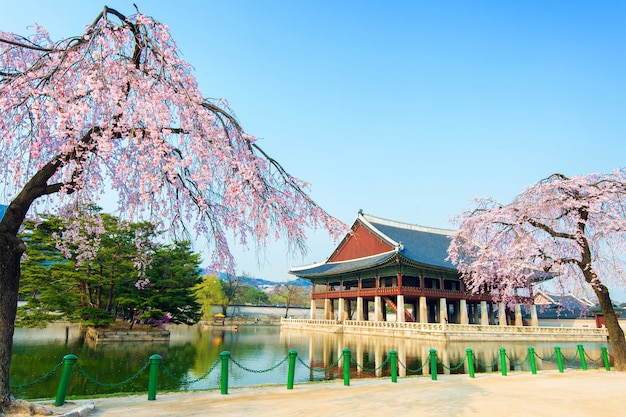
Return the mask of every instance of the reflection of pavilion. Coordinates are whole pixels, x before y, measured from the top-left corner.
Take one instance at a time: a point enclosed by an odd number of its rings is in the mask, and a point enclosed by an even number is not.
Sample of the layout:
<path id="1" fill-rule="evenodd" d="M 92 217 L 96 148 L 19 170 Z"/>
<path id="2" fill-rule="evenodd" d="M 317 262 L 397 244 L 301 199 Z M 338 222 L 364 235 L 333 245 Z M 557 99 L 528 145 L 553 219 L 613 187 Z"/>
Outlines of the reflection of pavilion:
<path id="1" fill-rule="evenodd" d="M 506 349 L 507 370 L 530 371 L 530 366 L 527 359 L 529 345 L 533 347 L 536 354 L 537 370 L 556 370 L 557 366 L 554 351 L 555 344 L 548 343 L 530 344 L 526 341 L 511 341 L 507 338 L 496 340 L 453 341 L 441 339 L 436 340 L 420 338 L 397 338 L 372 335 L 322 332 L 283 328 L 280 333 L 281 343 L 308 346 L 297 354 L 310 366 L 308 374 L 310 381 L 342 378 L 343 364 L 341 357 L 344 349 L 350 349 L 352 362 L 351 377 L 378 377 L 390 375 L 389 355 L 391 350 L 396 351 L 398 362 L 398 375 L 401 377 L 413 375 L 430 375 L 429 353 L 431 349 L 436 350 L 439 374 L 462 373 L 468 374 L 467 361 L 467 348 L 472 349 L 476 372 L 501 372 L 499 355 L 501 347 Z M 577 342 L 559 343 L 562 355 L 571 366 L 577 367 Z M 598 364 L 601 357 L 600 344 L 593 343 L 585 346 L 586 355 Z"/>
<path id="2" fill-rule="evenodd" d="M 402 223 L 376 217 L 359 212 L 351 230 L 325 262 L 291 269 L 289 273 L 313 283 L 310 320 L 283 320 L 283 325 L 319 325 L 326 326 L 328 331 L 381 332 L 392 322 L 399 328 L 449 332 L 464 325 L 465 333 L 479 330 L 488 331 L 484 327 L 523 327 L 522 310 L 519 305 L 507 316 L 503 305 L 495 305 L 488 295 L 467 293 L 458 272 L 446 258 L 451 231 Z M 324 301 L 323 321 L 316 320 L 316 303 L 319 299 Z M 536 328 L 538 324 L 535 305 L 530 307 L 530 326 Z M 395 318 L 387 317 L 387 310 L 395 312 Z M 499 329 L 500 337 L 505 329 Z"/>

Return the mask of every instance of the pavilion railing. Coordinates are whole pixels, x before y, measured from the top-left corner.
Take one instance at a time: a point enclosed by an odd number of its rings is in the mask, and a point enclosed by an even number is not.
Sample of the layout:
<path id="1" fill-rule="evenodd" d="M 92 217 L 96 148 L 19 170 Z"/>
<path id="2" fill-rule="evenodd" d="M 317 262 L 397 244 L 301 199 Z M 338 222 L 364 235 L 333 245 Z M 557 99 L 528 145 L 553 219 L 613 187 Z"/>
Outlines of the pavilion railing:
<path id="1" fill-rule="evenodd" d="M 322 326 L 320 327 L 342 325 L 346 328 L 381 329 L 402 329 L 420 331 L 448 333 L 482 332 L 483 333 L 500 333 L 504 334 L 517 333 L 561 335 L 609 336 L 607 329 L 589 328 L 563 327 L 533 326 L 512 326 L 465 324 L 433 323 L 399 322 L 373 321 L 362 321 L 346 320 L 339 324 L 336 320 L 325 320 L 297 319 L 281 318 L 281 325 Z"/>

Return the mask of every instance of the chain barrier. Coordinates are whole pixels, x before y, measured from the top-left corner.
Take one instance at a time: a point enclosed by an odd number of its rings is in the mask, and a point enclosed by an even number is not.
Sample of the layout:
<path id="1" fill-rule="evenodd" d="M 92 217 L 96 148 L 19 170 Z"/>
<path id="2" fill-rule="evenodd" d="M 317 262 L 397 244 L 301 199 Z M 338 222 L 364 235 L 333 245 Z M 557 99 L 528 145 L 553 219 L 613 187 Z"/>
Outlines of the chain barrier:
<path id="1" fill-rule="evenodd" d="M 373 368 L 367 368 L 358 363 L 354 358 L 351 359 L 351 363 L 352 363 L 358 368 L 366 372 L 375 372 L 381 369 L 386 365 L 387 365 L 390 359 L 390 356 L 387 356 L 385 360 L 382 362 L 380 366 Z"/>
<path id="2" fill-rule="evenodd" d="M 178 378 L 162 363 L 163 374 L 171 380 L 184 386 L 188 386 L 195 383 L 200 381 L 207 377 L 215 368 L 220 362 L 219 357 L 210 368 L 201 376 L 197 378 L 190 380 L 185 379 L 187 378 Z"/>
<path id="3" fill-rule="evenodd" d="M 406 366 L 401 360 L 399 357 L 397 360 L 399 365 L 403 367 L 407 372 L 412 373 L 417 373 L 423 370 L 428 361 L 427 360 L 422 363 L 417 369 L 411 369 Z"/>
<path id="4" fill-rule="evenodd" d="M 556 357 L 556 352 L 553 352 L 549 357 L 545 358 L 541 357 L 540 355 L 535 352 L 535 356 L 539 359 L 543 361 L 549 362 Z"/>
<path id="5" fill-rule="evenodd" d="M 456 371 L 461 368 L 464 364 L 466 359 L 467 359 L 467 353 L 464 358 L 462 360 L 457 366 L 453 367 L 448 367 L 444 364 L 442 362 L 442 367 L 452 372 Z"/>
<path id="6" fill-rule="evenodd" d="M 289 358 L 288 354 L 279 362 L 273 366 L 269 368 L 261 370 L 254 370 L 246 367 L 241 364 L 231 357 L 230 359 L 236 366 L 245 371 L 253 373 L 262 373 L 269 372 L 277 368 L 286 362 Z"/>
<path id="7" fill-rule="evenodd" d="M 60 361 L 56 366 L 47 373 L 31 382 L 12 386 L 9 388 L 14 389 L 20 389 L 27 388 L 41 382 L 52 375 L 63 365 L 63 361 Z"/>
<path id="8" fill-rule="evenodd" d="M 587 352 L 585 350 L 585 356 L 587 359 L 589 361 L 595 364 L 601 363 L 599 362 L 604 360 L 603 359 L 602 355 L 597 359 L 593 359 L 589 356 Z"/>
<path id="9" fill-rule="evenodd" d="M 576 354 L 570 358 L 567 358 L 567 356 L 563 354 L 562 353 L 562 357 L 565 363 L 568 364 L 573 363 L 578 360 L 579 360 L 579 356 L 576 352 Z"/>
<path id="10" fill-rule="evenodd" d="M 89 382 L 93 383 L 98 386 L 106 388 L 113 388 L 121 386 L 126 385 L 134 380 L 150 366 L 149 362 L 146 362 L 142 368 L 133 375 L 127 379 L 123 381 L 115 383 L 104 383 L 96 380 L 86 372 L 84 368 L 78 363 L 76 363 L 76 366 L 79 371 Z"/>
<path id="11" fill-rule="evenodd" d="M 497 355 L 496 358 L 490 363 L 492 364 L 487 364 L 487 362 L 484 362 L 483 364 L 485 368 L 492 368 L 496 367 L 499 363 L 499 358 Z M 475 354 L 474 359 L 476 367 L 479 367 L 481 363 L 480 363 Z"/>
<path id="12" fill-rule="evenodd" d="M 96 380 L 77 362 L 76 367 L 81 375 L 86 378 L 89 382 L 101 387 L 114 388 L 129 384 L 140 376 L 150 366 L 150 362 L 146 362 L 143 367 L 130 377 L 120 382 L 112 383 L 104 383 Z M 164 375 L 173 381 L 182 385 L 187 386 L 207 378 L 210 373 L 221 363 L 219 357 L 202 376 L 194 379 L 178 378 L 161 362 L 160 366 Z M 234 365 L 245 371 L 253 373 L 264 373 L 273 371 L 289 360 L 289 354 L 276 364 L 266 369 L 257 370 L 248 368 L 232 358 L 228 358 Z M 11 389 L 22 389 L 30 387 L 50 377 L 57 372 L 64 362 L 62 361 L 45 374 L 31 382 L 12 386 Z M 307 369 L 316 372 L 326 372 L 338 366 L 340 360 L 346 356 L 342 353 L 332 364 L 324 368 L 315 368 L 303 361 L 300 357 L 296 356 L 296 360 Z M 388 355 L 380 365 L 374 368 L 368 368 L 351 357 L 350 362 L 360 369 L 366 372 L 375 372 L 387 366 L 390 362 L 391 355 Z M 417 373 L 423 370 L 430 360 L 426 360 L 415 369 L 408 368 L 398 357 L 396 363 L 410 373 Z M 522 366 L 531 359 L 529 354 L 520 362 L 516 361 L 505 353 L 505 357 L 515 366 Z M 443 368 L 453 372 L 460 369 L 468 358 L 467 353 L 458 365 L 449 367 L 442 363 Z M 567 365 L 581 360 L 578 353 L 569 358 L 561 353 L 561 358 Z M 548 357 L 542 357 L 533 350 L 533 355 L 543 361 L 548 362 L 556 358 L 556 350 Z M 592 358 L 585 352 L 585 358 L 596 365 L 605 359 L 602 355 L 598 358 Z M 496 357 L 490 367 L 498 365 L 500 357 Z M 475 366 L 479 366 L 478 359 L 474 357 Z M 607 358 L 613 359 L 612 355 L 607 352 Z M 485 362 L 485 368 L 489 367 Z"/>
<path id="13" fill-rule="evenodd" d="M 520 362 L 517 362 L 513 359 L 509 357 L 508 352 L 505 356 L 514 366 L 518 366 L 520 367 L 525 363 L 530 360 L 529 355 L 525 355 L 527 356 Z"/>
<path id="14" fill-rule="evenodd" d="M 295 359 L 300 363 L 308 369 L 315 372 L 325 372 L 337 366 L 338 366 L 339 361 L 343 358 L 343 352 L 331 365 L 325 368 L 315 368 L 310 366 L 303 361 L 299 356 Z"/>

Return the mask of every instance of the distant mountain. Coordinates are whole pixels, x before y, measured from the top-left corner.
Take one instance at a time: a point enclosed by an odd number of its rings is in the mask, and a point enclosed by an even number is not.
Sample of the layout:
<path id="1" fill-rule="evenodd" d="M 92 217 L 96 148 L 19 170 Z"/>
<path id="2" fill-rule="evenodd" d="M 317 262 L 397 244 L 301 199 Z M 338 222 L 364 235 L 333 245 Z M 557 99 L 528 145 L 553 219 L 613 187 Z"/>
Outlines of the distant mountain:
<path id="1" fill-rule="evenodd" d="M 273 281 L 261 278 L 251 277 L 239 277 L 242 283 L 249 286 L 256 288 L 260 288 L 263 286 L 291 285 L 305 287 L 309 287 L 312 285 L 309 281 L 299 278 L 290 281 L 282 282 Z M 216 275 L 222 280 L 225 281 L 227 280 L 227 273 L 221 272 Z M 206 269 L 202 269 L 202 274 L 207 274 Z"/>

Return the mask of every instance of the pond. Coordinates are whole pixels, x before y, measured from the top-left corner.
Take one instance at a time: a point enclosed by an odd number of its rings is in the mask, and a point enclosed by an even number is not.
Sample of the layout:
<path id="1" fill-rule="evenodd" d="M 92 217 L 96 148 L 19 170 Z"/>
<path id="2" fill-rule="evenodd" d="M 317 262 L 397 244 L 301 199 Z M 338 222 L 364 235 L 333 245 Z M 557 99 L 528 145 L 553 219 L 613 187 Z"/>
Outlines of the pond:
<path id="1" fill-rule="evenodd" d="M 437 351 L 438 373 L 467 373 L 466 349 L 472 349 L 477 372 L 499 372 L 499 348 L 505 348 L 508 370 L 529 370 L 528 343 L 484 342 L 447 342 L 384 337 L 347 335 L 282 329 L 277 326 L 240 326 L 236 331 L 232 327 L 170 326 L 170 341 L 161 343 L 139 342 L 93 344 L 83 339 L 78 324 L 54 324 L 44 329 L 17 328 L 15 332 L 10 384 L 13 392 L 19 398 L 38 399 L 55 397 L 61 373 L 58 367 L 67 353 L 79 357 L 72 374 L 68 396 L 95 396 L 119 392 L 147 392 L 148 374 L 145 368 L 149 357 L 156 353 L 163 358 L 158 384 L 158 391 L 219 389 L 220 380 L 220 352 L 230 351 L 229 372 L 229 386 L 234 387 L 268 384 L 286 384 L 288 369 L 286 359 L 290 350 L 297 352 L 294 383 L 343 378 L 342 356 L 345 349 L 349 349 L 352 361 L 351 378 L 390 376 L 389 351 L 397 351 L 399 376 L 428 374 L 428 359 L 431 348 Z M 553 343 L 533 343 L 538 369 L 557 369 Z M 566 367 L 581 368 L 577 346 L 573 343 L 560 343 Z M 603 367 L 601 351 L 602 344 L 583 344 L 589 367 Z"/>

